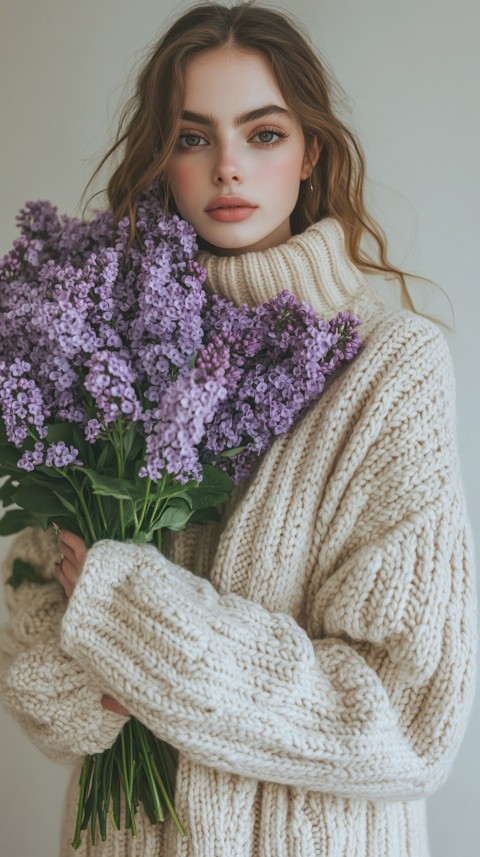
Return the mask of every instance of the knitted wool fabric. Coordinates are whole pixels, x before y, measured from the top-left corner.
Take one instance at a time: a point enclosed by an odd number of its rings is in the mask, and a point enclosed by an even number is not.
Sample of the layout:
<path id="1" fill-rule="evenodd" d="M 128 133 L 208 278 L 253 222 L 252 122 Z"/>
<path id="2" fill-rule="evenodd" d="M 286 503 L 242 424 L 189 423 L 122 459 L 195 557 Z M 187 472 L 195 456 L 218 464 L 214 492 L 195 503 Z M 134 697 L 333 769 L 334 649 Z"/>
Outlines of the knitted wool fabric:
<path id="1" fill-rule="evenodd" d="M 188 835 L 183 841 L 171 819 L 153 828 L 141 816 L 138 839 L 110 830 L 107 843 L 91 848 L 85 840 L 78 854 L 99 857 L 422 857 L 428 856 L 424 798 L 445 780 L 465 730 L 474 692 L 475 612 L 473 540 L 466 510 L 456 440 L 454 376 L 450 354 L 442 333 L 434 324 L 407 311 L 388 309 L 376 296 L 364 275 L 347 259 L 342 228 L 329 217 L 277 248 L 233 257 L 199 256 L 208 271 L 207 287 L 238 302 L 261 303 L 285 287 L 329 318 L 346 309 L 362 320 L 363 347 L 357 358 L 329 381 L 325 392 L 290 432 L 278 438 L 223 508 L 220 522 L 190 525 L 186 531 L 168 535 L 164 550 L 103 540 L 89 550 L 82 575 L 66 609 L 55 581 L 40 587 L 26 583 L 8 597 L 13 618 L 1 641 L 9 665 L 3 675 L 2 698 L 39 747 L 53 757 L 77 761 L 66 804 L 60 854 L 69 855 L 76 808 L 80 754 L 110 747 L 126 718 L 101 710 L 100 695 L 107 692 L 179 752 L 175 803 Z M 14 555 L 22 556 L 45 569 L 56 549 L 49 536 L 29 529 L 16 540 L 5 566 L 8 575 Z"/>

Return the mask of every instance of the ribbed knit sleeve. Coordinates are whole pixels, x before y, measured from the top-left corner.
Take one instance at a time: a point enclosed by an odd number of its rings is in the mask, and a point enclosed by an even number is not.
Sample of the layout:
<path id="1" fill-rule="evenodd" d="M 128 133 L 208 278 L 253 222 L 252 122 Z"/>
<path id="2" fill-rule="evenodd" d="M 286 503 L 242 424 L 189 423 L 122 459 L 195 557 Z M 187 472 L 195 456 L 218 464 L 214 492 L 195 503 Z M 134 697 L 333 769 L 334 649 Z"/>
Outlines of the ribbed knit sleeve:
<path id="1" fill-rule="evenodd" d="M 451 358 L 443 337 L 432 324 L 414 324 L 392 363 L 384 362 L 343 453 L 342 466 L 350 471 L 319 551 L 319 560 L 305 592 L 305 626 L 286 613 L 269 609 L 237 594 L 220 594 L 210 583 L 164 557 L 152 547 L 102 541 L 93 546 L 62 623 L 63 649 L 95 672 L 108 691 L 157 734 L 197 763 L 252 778 L 360 799 L 408 800 L 426 795 L 444 781 L 462 737 L 472 701 L 475 641 L 475 609 L 472 538 L 465 508 L 455 437 L 455 390 Z M 275 587 L 275 574 L 285 581 L 286 563 L 277 547 L 262 571 Z M 263 509 L 257 509 L 260 545 Z M 332 571 L 325 577 L 320 556 Z M 321 441 L 314 454 L 322 455 Z"/>
<path id="2" fill-rule="evenodd" d="M 5 598 L 11 617 L 10 623 L 0 628 L 0 648 L 2 669 L 0 673 L 0 700 L 25 730 L 33 742 L 49 757 L 61 761 L 71 761 L 86 753 L 98 752 L 111 746 L 126 718 L 104 710 L 100 701 L 103 692 L 96 676 L 85 671 L 82 666 L 64 653 L 60 647 L 60 623 L 65 610 L 66 600 L 58 583 L 51 576 L 54 564 L 58 559 L 57 539 L 53 531 L 44 532 L 40 529 L 28 528 L 15 539 L 3 565 L 4 579 L 8 579 L 12 571 L 13 563 L 17 557 L 32 565 L 44 582 L 40 583 L 22 582 L 16 590 L 7 584 L 5 588 Z"/>

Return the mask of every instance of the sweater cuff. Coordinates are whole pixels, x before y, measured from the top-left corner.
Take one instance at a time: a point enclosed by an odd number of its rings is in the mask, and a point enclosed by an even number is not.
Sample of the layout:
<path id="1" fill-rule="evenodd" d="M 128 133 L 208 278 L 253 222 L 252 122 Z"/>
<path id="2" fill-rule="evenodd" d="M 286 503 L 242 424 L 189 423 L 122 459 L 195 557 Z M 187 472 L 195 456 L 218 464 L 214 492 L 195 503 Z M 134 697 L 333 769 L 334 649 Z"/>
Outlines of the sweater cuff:
<path id="1" fill-rule="evenodd" d="M 132 596 L 129 592 L 129 578 L 134 577 L 137 585 L 138 576 L 142 574 L 142 557 L 149 554 L 154 555 L 156 590 L 153 597 L 157 605 L 161 604 L 162 594 L 165 593 L 165 601 L 170 602 L 174 593 L 175 602 L 183 602 L 182 589 L 191 587 L 190 579 L 194 577 L 190 572 L 174 565 L 155 548 L 149 545 L 140 546 L 130 543 L 111 540 L 101 540 L 93 545 L 87 553 L 83 568 L 67 607 L 61 624 L 61 646 L 69 655 L 82 661 L 87 660 L 91 669 L 96 670 L 97 656 L 102 660 L 102 638 L 107 645 L 119 635 L 124 646 L 126 629 L 119 618 L 116 602 L 121 605 Z"/>
<path id="2" fill-rule="evenodd" d="M 59 649 L 58 641 L 54 639 L 47 642 L 41 642 L 20 654 L 9 669 L 0 679 L 0 694 L 6 707 L 25 729 L 35 744 L 49 757 L 65 761 L 73 761 L 77 756 L 102 752 L 113 744 L 127 718 L 104 709 L 101 704 L 103 689 L 95 677 L 83 670 L 82 666 Z"/>

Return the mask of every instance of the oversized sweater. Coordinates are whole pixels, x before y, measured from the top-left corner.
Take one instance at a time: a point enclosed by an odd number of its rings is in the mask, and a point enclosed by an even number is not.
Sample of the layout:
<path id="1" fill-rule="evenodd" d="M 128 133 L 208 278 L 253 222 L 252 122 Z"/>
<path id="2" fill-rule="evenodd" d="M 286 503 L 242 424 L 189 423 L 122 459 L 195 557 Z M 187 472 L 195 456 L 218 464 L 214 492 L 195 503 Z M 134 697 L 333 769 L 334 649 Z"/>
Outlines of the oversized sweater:
<path id="1" fill-rule="evenodd" d="M 56 581 L 6 590 L 13 619 L 1 638 L 6 665 L 1 688 L 2 699 L 39 747 L 51 757 L 75 763 L 65 811 L 60 855 L 70 857 L 81 754 L 103 750 L 113 743 L 126 718 L 101 709 L 101 695 L 108 692 L 158 736 L 178 749 L 175 807 L 188 833 L 182 840 L 171 818 L 154 828 L 141 816 L 137 841 L 110 828 L 107 842 L 92 848 L 85 840 L 78 854 L 99 857 L 399 857 L 428 857 L 424 799 L 445 781 L 462 738 L 473 699 L 475 636 L 474 556 L 457 449 L 454 376 L 449 348 L 437 325 L 411 312 L 385 307 L 362 272 L 349 261 L 340 223 L 328 217 L 276 248 L 232 257 L 199 256 L 208 271 L 206 287 L 237 302 L 261 303 L 286 287 L 327 319 L 346 309 L 361 319 L 362 348 L 356 359 L 328 381 L 325 393 L 286 435 L 279 436 L 222 508 L 220 521 L 190 525 L 185 532 L 169 534 L 164 549 L 103 540 L 89 549 L 83 571 L 67 608 Z M 54 534 L 28 529 L 16 539 L 5 566 L 8 575 L 14 556 L 26 557 L 48 578 L 57 552 Z"/>

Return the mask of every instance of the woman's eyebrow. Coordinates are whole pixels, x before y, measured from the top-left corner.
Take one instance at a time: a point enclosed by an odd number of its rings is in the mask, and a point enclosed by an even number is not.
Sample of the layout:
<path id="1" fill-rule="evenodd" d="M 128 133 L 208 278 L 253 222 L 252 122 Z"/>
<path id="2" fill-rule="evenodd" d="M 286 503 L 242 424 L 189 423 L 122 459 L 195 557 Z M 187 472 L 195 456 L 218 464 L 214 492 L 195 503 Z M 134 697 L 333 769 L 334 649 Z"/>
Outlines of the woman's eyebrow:
<path id="1" fill-rule="evenodd" d="M 233 124 L 235 128 L 253 121 L 260 119 L 266 116 L 279 115 L 285 118 L 291 118 L 291 113 L 285 108 L 278 105 L 272 104 L 243 113 L 235 117 Z M 185 109 L 182 114 L 182 119 L 211 127 L 215 129 L 218 127 L 218 120 L 211 114 L 206 115 L 193 112 Z"/>

